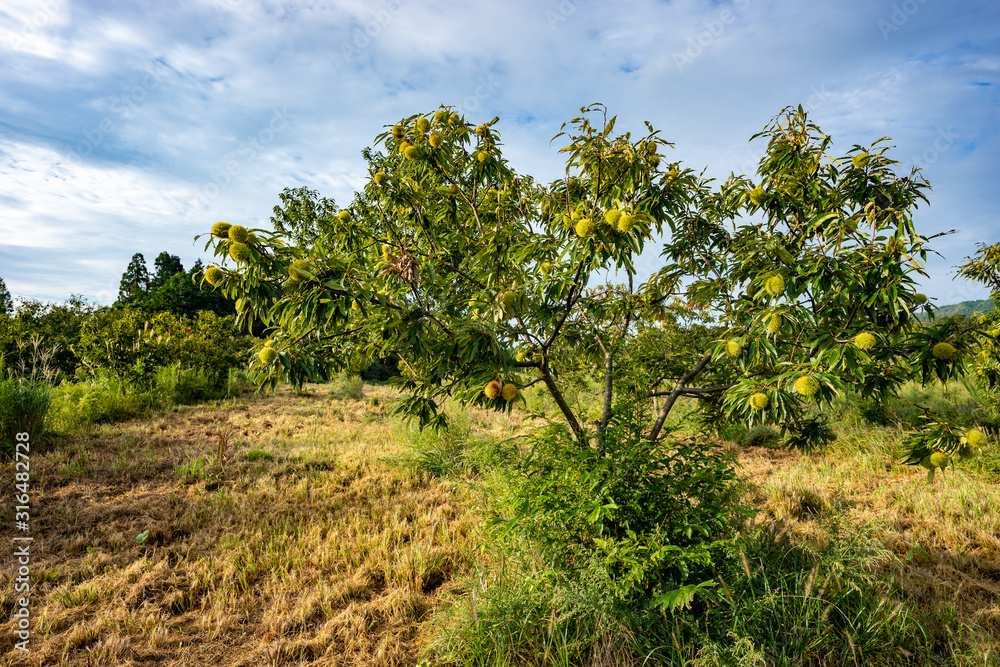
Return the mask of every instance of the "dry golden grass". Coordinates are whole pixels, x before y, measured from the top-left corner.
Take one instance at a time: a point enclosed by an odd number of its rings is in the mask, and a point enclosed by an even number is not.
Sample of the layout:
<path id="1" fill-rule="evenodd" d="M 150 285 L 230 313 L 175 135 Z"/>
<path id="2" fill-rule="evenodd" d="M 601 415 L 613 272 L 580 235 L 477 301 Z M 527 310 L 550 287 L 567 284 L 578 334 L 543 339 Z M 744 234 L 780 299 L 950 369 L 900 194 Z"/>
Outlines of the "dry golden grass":
<path id="1" fill-rule="evenodd" d="M 13 650 L 13 591 L 6 574 L 0 597 L 0 665 L 414 665 L 431 630 L 426 621 L 449 593 L 460 594 L 474 563 L 487 563 L 490 554 L 476 554 L 479 527 L 469 489 L 398 464 L 409 451 L 401 432 L 384 414 L 392 390 L 365 385 L 363 399 L 344 398 L 329 386 L 310 385 L 304 393 L 285 388 L 273 395 L 195 406 L 68 436 L 56 448 L 32 455 L 32 652 L 27 656 Z M 923 470 L 896 465 L 891 433 L 870 429 L 842 430 L 837 447 L 823 456 L 752 447 L 736 450 L 755 505 L 764 510 L 759 519 L 783 522 L 802 540 L 825 541 L 824 517 L 838 516 L 871 529 L 892 555 L 883 566 L 903 590 L 943 624 L 968 628 L 988 664 L 1000 654 L 1000 525 L 995 484 L 959 470 L 927 486 Z M 463 418 L 475 436 L 506 437 L 524 426 L 523 411 L 504 416 L 470 408 Z M 0 480 L 2 497 L 13 496 L 11 465 Z M 0 505 L 0 523 L 11 525 L 13 507 Z M 383 407 L 369 406 L 374 395 Z"/>
<path id="2" fill-rule="evenodd" d="M 366 386 L 363 400 L 331 398 L 328 386 L 309 386 L 305 394 L 284 389 L 273 396 L 191 407 L 73 435 L 51 451 L 32 455 L 32 649 L 28 657 L 13 649 L 13 587 L 5 582 L 0 598 L 4 614 L 0 634 L 0 664 L 53 665 L 387 665 L 416 663 L 422 620 L 473 561 L 477 525 L 455 485 L 409 471 L 389 460 L 404 454 L 405 446 L 382 409 L 369 407 L 370 397 L 392 398 L 388 389 Z M 3 475 L 2 497 L 12 498 L 12 474 Z M 1 509 L 3 525 L 11 525 L 10 503 Z"/>
<path id="3" fill-rule="evenodd" d="M 938 474 L 933 484 L 928 485 L 924 468 L 899 465 L 893 444 L 899 436 L 886 429 L 843 429 L 837 447 L 826 453 L 806 455 L 784 450 L 751 447 L 738 451 L 743 474 L 751 483 L 752 502 L 764 511 L 758 519 L 784 522 L 800 539 L 822 543 L 828 538 L 822 520 L 834 514 L 846 518 L 849 526 L 865 527 L 892 553 L 883 568 L 912 601 L 942 624 L 947 622 L 968 630 L 971 640 L 983 648 L 983 665 L 1000 664 L 1000 514 L 997 483 L 962 469 Z M 988 455 L 997 456 L 996 446 Z"/>

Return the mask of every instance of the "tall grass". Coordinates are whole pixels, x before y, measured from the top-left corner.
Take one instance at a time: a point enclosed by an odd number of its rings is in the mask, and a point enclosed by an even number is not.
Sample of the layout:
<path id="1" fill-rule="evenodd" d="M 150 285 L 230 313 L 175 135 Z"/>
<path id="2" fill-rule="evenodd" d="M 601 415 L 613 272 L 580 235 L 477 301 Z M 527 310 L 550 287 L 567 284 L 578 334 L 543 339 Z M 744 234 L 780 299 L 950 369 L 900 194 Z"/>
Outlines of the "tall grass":
<path id="1" fill-rule="evenodd" d="M 14 434 L 27 432 L 31 442 L 36 442 L 44 430 L 52 396 L 50 388 L 46 382 L 12 377 L 0 381 L 0 458 L 6 459 L 11 456 L 14 450 Z"/>
<path id="2" fill-rule="evenodd" d="M 157 369 L 150 387 L 138 387 L 123 380 L 110 371 L 99 369 L 94 376 L 75 382 L 63 382 L 53 390 L 53 422 L 58 430 L 72 430 L 90 424 L 112 423 L 140 416 L 154 409 L 162 409 L 177 405 L 191 405 L 201 402 L 238 396 L 255 387 L 246 370 L 231 368 L 223 384 L 212 382 L 210 374 L 198 369 L 181 369 L 177 363 Z"/>
<path id="3" fill-rule="evenodd" d="M 53 390 L 53 423 L 58 430 L 71 430 L 87 424 L 110 423 L 138 416 L 156 403 L 155 399 L 149 392 L 138 392 L 112 373 L 99 371 L 95 376 L 81 382 L 63 382 Z"/>
<path id="4" fill-rule="evenodd" d="M 494 557 L 470 582 L 467 595 L 455 599 L 437 616 L 438 630 L 428 649 L 434 665 L 572 665 L 587 664 L 696 666 L 701 667 L 888 666 L 965 664 L 974 657 L 960 636 L 951 636 L 951 629 L 939 626 L 878 571 L 893 555 L 863 531 L 837 526 L 834 520 L 830 540 L 822 549 L 794 543 L 782 529 L 772 524 L 747 529 L 727 557 L 716 562 L 718 585 L 712 593 L 683 610 L 660 612 L 634 607 L 617 607 L 589 591 L 564 589 L 541 575 L 545 565 L 505 552 L 495 543 L 483 549 Z"/>

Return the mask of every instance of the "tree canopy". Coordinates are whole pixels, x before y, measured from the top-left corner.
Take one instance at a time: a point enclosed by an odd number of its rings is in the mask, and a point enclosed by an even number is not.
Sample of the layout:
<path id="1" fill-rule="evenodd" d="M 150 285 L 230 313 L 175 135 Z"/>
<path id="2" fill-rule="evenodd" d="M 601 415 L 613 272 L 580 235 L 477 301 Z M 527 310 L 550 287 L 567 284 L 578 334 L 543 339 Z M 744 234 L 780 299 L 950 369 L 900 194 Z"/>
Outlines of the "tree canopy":
<path id="1" fill-rule="evenodd" d="M 441 423 L 440 404 L 446 398 L 507 410 L 527 386 L 543 384 L 579 443 L 597 442 L 623 403 L 662 398 L 657 414 L 650 414 L 646 438 L 655 441 L 679 396 L 699 398 L 714 420 L 777 424 L 795 433 L 803 447 L 822 445 L 829 434 L 808 407 L 824 405 L 844 389 L 883 398 L 910 378 L 947 380 L 965 368 L 966 332 L 951 326 L 917 327 L 915 313 L 932 307 L 916 288 L 932 238 L 919 234 L 913 217 L 929 186 L 917 169 L 901 170 L 885 139 L 835 153 L 832 142 L 800 108 L 785 109 L 753 137 L 765 143 L 756 174 L 715 182 L 664 156 L 672 146 L 649 124 L 640 136 L 615 132 L 616 119 L 594 104 L 556 135 L 566 157 L 566 178 L 545 185 L 513 170 L 504 158 L 496 120 L 474 126 L 448 108 L 407 118 L 387 128 L 364 153 L 370 179 L 348 207 L 332 217 L 332 202 L 308 195 L 298 227 L 313 214 L 323 219 L 314 243 L 284 223 L 272 231 L 218 223 L 208 243 L 223 263 L 206 271 L 206 278 L 234 300 L 243 321 L 259 317 L 272 332 L 258 360 L 272 382 L 326 377 L 361 357 L 399 356 L 405 397 L 395 409 L 426 424 Z M 605 397 L 600 415 L 580 415 L 565 399 L 565 385 L 582 372 L 601 377 Z M 654 242 L 662 242 L 663 267 L 642 283 L 634 259 Z"/>

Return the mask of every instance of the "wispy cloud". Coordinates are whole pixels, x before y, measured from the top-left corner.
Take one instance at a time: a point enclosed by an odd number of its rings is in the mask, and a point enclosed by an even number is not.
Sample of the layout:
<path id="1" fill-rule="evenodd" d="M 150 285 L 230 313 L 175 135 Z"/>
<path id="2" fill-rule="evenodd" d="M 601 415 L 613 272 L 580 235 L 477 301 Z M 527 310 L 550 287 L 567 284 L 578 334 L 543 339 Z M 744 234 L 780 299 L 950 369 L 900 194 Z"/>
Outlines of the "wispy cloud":
<path id="1" fill-rule="evenodd" d="M 747 140 L 785 105 L 803 103 L 840 149 L 892 135 L 900 162 L 920 165 L 933 185 L 932 204 L 918 213 L 924 233 L 961 228 L 936 244 L 945 257 L 933 264 L 928 293 L 983 295 L 978 285 L 951 284 L 948 273 L 977 240 L 998 240 L 993 214 L 1000 202 L 993 186 L 1000 149 L 995 122 L 999 102 L 1000 42 L 994 30 L 1000 11 L 992 2 L 883 2 L 801 3 L 782 1 L 632 0 L 616 3 L 575 0 L 447 3 L 440 0 L 310 0 L 193 0 L 165 5 L 108 6 L 91 0 L 11 0 L 0 13 L 0 230 L 0 274 L 14 293 L 53 299 L 81 292 L 104 303 L 115 299 L 118 278 L 134 251 L 151 257 L 166 249 L 190 263 L 199 255 L 191 240 L 219 218 L 264 227 L 283 187 L 306 185 L 347 204 L 366 175 L 359 153 L 384 126 L 403 116 L 451 103 L 476 121 L 500 115 L 505 151 L 516 169 L 550 180 L 562 175 L 562 162 L 549 138 L 586 103 L 604 101 L 623 127 L 640 131 L 648 119 L 678 146 L 673 156 L 716 177 L 754 170 L 762 145 Z M 651 270 L 658 261 L 654 251 L 641 264 Z"/>

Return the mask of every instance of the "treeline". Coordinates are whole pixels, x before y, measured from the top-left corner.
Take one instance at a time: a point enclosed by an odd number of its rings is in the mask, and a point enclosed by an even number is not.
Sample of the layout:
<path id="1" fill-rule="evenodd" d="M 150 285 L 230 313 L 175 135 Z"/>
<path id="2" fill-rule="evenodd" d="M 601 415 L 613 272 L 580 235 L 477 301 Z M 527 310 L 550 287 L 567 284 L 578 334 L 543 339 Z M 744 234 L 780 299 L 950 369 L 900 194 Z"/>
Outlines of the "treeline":
<path id="1" fill-rule="evenodd" d="M 973 300 L 942 306 L 936 309 L 935 314 L 937 318 L 951 317 L 956 315 L 968 317 L 977 314 L 986 314 L 995 311 L 995 302 L 991 299 L 984 300 Z M 921 315 L 922 319 L 927 319 L 926 315 Z"/>
<path id="2" fill-rule="evenodd" d="M 197 283 L 201 278 L 203 271 L 202 263 L 199 259 L 190 270 L 185 271 L 179 257 L 163 251 L 154 259 L 154 273 L 150 274 L 144 256 L 140 253 L 135 253 L 121 278 L 117 306 L 135 306 L 147 312 L 170 312 L 174 314 L 191 316 L 200 311 L 210 311 L 220 316 L 235 315 L 234 304 L 219 293 L 201 289 Z"/>
<path id="3" fill-rule="evenodd" d="M 178 257 L 164 252 L 157 256 L 151 275 L 141 254 L 135 254 L 122 277 L 118 301 L 109 306 L 97 306 L 75 294 L 62 304 L 27 299 L 15 304 L 0 277 L 0 437 L 8 443 L 8 432 L 25 430 L 37 436 L 48 422 L 61 427 L 127 418 L 151 408 L 228 396 L 253 386 L 246 369 L 256 343 L 251 335 L 236 329 L 234 304 L 217 293 L 201 288 L 202 266 L 200 261 L 186 271 Z"/>
<path id="4" fill-rule="evenodd" d="M 36 300 L 23 300 L 16 307 L 0 277 L 0 357 L 8 375 L 45 380 L 53 384 L 69 379 L 82 380 L 106 370 L 129 383 L 148 384 L 156 367 L 179 361 L 184 368 L 200 368 L 215 380 L 248 354 L 237 354 L 236 350 L 248 350 L 252 345 L 234 326 L 235 305 L 221 294 L 200 288 L 202 265 L 200 260 L 188 271 L 177 256 L 162 251 L 157 257 L 151 275 L 141 252 L 134 255 L 121 278 L 119 299 L 110 306 L 97 306 L 74 294 L 63 304 L 46 303 Z"/>

